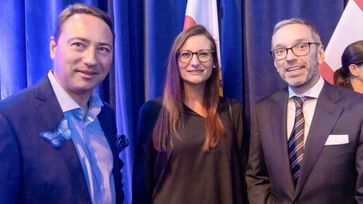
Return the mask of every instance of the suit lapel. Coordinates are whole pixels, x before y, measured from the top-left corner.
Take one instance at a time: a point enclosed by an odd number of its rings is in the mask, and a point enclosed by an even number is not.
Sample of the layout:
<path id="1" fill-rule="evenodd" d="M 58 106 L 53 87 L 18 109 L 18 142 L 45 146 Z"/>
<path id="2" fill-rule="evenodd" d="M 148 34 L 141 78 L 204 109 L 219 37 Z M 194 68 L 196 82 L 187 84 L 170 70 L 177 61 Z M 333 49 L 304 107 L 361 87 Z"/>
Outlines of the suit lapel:
<path id="1" fill-rule="evenodd" d="M 325 144 L 326 140 L 333 128 L 340 115 L 344 108 L 336 103 L 340 100 L 340 96 L 338 90 L 333 88 L 329 83 L 325 83 L 316 105 L 315 112 L 313 117 L 305 146 L 305 150 L 301 174 L 297 187 L 296 192 L 296 196 L 298 196 L 306 182 L 307 179 Z"/>
<path id="2" fill-rule="evenodd" d="M 35 91 L 35 98 L 36 98 L 38 102 L 36 106 L 35 110 L 40 117 L 43 123 L 47 126 L 48 130 L 55 130 L 62 119 L 63 118 L 63 114 L 60 106 L 55 95 L 50 83 L 47 77 L 46 77 L 36 86 Z"/>
<path id="3" fill-rule="evenodd" d="M 113 168 L 112 172 L 114 177 L 114 180 L 116 195 L 117 202 L 122 202 L 124 199 L 124 197 L 122 189 L 122 176 L 120 171 L 122 168 L 123 164 L 119 156 L 119 153 L 116 147 L 117 132 L 116 127 L 115 121 L 113 113 L 110 108 L 109 108 L 105 106 L 107 105 L 103 106 L 99 115 L 97 116 L 108 143 L 109 146 L 112 152 L 113 158 Z"/>
<path id="4" fill-rule="evenodd" d="M 271 147 L 270 153 L 273 157 L 272 161 L 277 162 L 274 165 L 278 167 L 282 175 L 290 175 L 290 176 L 281 176 L 281 182 L 285 187 L 288 191 L 292 197 L 294 190 L 294 185 L 291 178 L 291 174 L 288 152 L 287 141 L 287 109 L 288 95 L 286 91 L 285 92 L 281 92 L 273 98 L 276 104 L 275 104 L 269 108 L 270 113 L 269 116 L 271 136 L 271 141 L 270 139 L 267 141 L 271 144 L 267 144 Z"/>
<path id="5" fill-rule="evenodd" d="M 38 115 L 41 121 L 38 122 L 41 124 L 45 124 L 47 127 L 43 130 L 49 131 L 53 131 L 57 129 L 60 122 L 63 118 L 63 113 L 49 81 L 48 77 L 45 77 L 35 88 L 35 97 L 38 102 L 35 109 L 35 114 Z M 72 193 L 78 197 L 82 197 L 90 201 L 88 189 L 80 161 L 79 160 L 77 152 L 73 144 L 72 140 L 68 140 L 63 142 L 61 146 L 58 150 L 60 155 L 67 165 L 69 169 L 69 172 L 72 172 L 72 181 L 71 181 L 76 188 L 74 188 Z M 54 160 L 61 159 L 59 158 L 54 158 Z"/>

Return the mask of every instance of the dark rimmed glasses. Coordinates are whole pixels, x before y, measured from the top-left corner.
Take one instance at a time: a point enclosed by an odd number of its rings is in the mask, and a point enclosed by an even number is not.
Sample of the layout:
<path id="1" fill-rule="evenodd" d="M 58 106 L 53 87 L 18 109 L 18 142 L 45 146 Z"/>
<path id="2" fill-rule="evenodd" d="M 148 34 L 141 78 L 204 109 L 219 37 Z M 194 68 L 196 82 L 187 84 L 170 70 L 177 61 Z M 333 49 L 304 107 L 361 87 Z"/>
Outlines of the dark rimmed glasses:
<path id="1" fill-rule="evenodd" d="M 320 45 L 320 43 L 316 42 L 302 42 L 304 43 L 299 43 L 289 48 L 279 48 L 271 50 L 270 53 L 276 61 L 283 60 L 287 58 L 288 50 L 291 50 L 294 55 L 297 56 L 304 56 L 310 53 L 310 45 L 314 44 L 315 45 Z"/>
<path id="2" fill-rule="evenodd" d="M 178 61 L 179 61 L 183 63 L 189 63 L 193 57 L 194 53 L 195 54 L 200 62 L 209 62 L 213 57 L 214 50 L 204 49 L 200 50 L 196 52 L 193 52 L 189 50 L 184 50 L 178 51 L 176 56 L 177 56 Z"/>

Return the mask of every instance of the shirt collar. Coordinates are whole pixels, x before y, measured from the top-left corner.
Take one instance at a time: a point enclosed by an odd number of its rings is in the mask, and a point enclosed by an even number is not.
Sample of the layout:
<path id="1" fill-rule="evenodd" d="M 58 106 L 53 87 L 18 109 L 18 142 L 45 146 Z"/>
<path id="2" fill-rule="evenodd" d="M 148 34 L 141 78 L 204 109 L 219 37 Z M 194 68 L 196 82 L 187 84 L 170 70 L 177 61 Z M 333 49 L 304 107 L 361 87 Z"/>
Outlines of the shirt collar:
<path id="1" fill-rule="evenodd" d="M 291 88 L 291 87 L 288 88 L 289 98 L 293 97 L 294 96 L 304 96 L 313 98 L 317 99 L 324 85 L 324 81 L 320 75 L 317 83 L 311 88 L 304 93 L 302 94 L 296 94 Z"/>
<path id="2" fill-rule="evenodd" d="M 82 109 L 81 108 L 77 102 L 69 95 L 59 83 L 54 76 L 52 71 L 51 69 L 48 73 L 48 77 L 50 81 L 52 87 L 55 93 L 57 99 L 61 107 L 63 113 L 71 110 L 78 109 Z M 95 92 L 92 92 L 92 94 L 89 103 L 89 110 L 91 110 L 94 108 L 100 108 L 104 105 L 102 101 L 99 97 Z"/>

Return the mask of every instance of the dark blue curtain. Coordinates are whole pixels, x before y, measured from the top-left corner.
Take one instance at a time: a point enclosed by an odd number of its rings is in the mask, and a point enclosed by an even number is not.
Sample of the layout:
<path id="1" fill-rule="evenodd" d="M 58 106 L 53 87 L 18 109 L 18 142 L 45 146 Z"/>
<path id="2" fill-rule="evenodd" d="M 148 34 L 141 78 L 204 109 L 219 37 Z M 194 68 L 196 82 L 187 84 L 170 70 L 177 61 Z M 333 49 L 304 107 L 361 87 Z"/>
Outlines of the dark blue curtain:
<path id="1" fill-rule="evenodd" d="M 70 3 L 83 2 L 96 6 L 110 14 L 114 19 L 116 37 L 115 46 L 114 68 L 107 79 L 99 89 L 101 96 L 115 108 L 117 114 L 118 130 L 119 134 L 125 134 L 130 140 L 130 146 L 121 156 L 125 163 L 123 171 L 126 197 L 126 204 L 131 202 L 131 180 L 135 145 L 138 141 L 137 134 L 138 109 L 146 100 L 157 97 L 162 94 L 167 56 L 173 40 L 182 29 L 184 16 L 187 0 L 83 0 L 60 0 L 56 1 L 42 0 L 25 1 L 21 0 L 3 0 L 0 6 L 0 99 L 18 92 L 22 89 L 35 83 L 47 73 L 52 67 L 52 63 L 49 57 L 49 38 L 52 33 L 54 22 L 59 12 Z M 244 105 L 247 131 L 249 126 L 249 116 L 255 101 L 285 86 L 276 72 L 271 58 L 268 53 L 273 25 L 281 19 L 293 17 L 301 17 L 310 20 L 317 26 L 321 33 L 323 43 L 326 45 L 344 8 L 345 0 L 243 0 L 218 0 L 218 6 L 220 26 L 221 52 L 224 94 L 225 96 L 237 98 Z"/>
<path id="2" fill-rule="evenodd" d="M 138 110 L 144 101 L 145 100 L 144 93 L 144 25 L 143 3 L 140 1 L 121 1 L 115 0 L 113 6 L 115 25 L 116 42 L 115 51 L 115 72 L 116 86 L 115 90 L 116 94 L 116 111 L 118 127 L 118 131 L 120 134 L 124 134 L 130 139 L 130 145 L 127 150 L 121 157 L 125 164 L 123 172 L 126 198 L 126 203 L 131 203 L 131 182 L 133 162 L 134 139 L 134 135 L 136 135 L 136 129 L 138 117 Z"/>

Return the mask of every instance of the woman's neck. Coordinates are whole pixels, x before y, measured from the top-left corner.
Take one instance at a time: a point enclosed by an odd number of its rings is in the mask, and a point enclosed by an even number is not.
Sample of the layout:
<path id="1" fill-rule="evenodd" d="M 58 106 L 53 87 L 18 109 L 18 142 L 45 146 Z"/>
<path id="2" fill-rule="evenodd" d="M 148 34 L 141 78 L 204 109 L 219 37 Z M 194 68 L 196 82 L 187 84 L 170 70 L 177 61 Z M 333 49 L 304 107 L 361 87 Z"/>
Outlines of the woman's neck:
<path id="1" fill-rule="evenodd" d="M 184 85 L 184 104 L 197 113 L 202 116 L 205 117 L 207 116 L 207 112 L 205 107 L 204 98 L 204 86 L 192 86 Z"/>
<path id="2" fill-rule="evenodd" d="M 352 78 L 354 79 L 351 79 L 351 83 L 354 91 L 358 92 L 359 93 L 363 94 L 363 83 L 360 79 L 356 78 Z"/>

